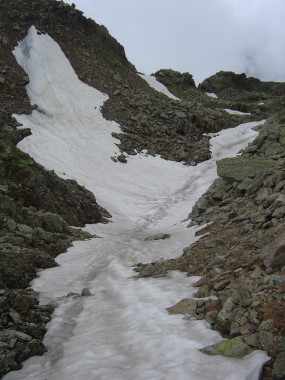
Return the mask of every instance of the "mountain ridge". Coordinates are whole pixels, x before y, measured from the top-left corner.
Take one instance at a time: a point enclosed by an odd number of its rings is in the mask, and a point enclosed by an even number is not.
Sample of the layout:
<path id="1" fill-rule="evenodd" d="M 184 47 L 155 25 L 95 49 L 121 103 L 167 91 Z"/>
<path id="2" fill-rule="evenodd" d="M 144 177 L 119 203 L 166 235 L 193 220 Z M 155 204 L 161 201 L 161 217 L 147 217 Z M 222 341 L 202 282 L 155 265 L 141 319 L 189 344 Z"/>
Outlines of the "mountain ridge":
<path id="1" fill-rule="evenodd" d="M 30 113 L 35 106 L 31 106 L 24 88 L 29 79 L 16 63 L 11 51 L 18 41 L 24 37 L 32 22 L 41 33 L 48 33 L 59 42 L 64 52 L 72 64 L 80 79 L 108 94 L 109 98 L 101 110 L 106 118 L 120 123 L 123 132 L 114 136 L 120 139 L 121 161 L 126 162 L 129 156 L 145 150 L 151 155 L 159 154 L 162 158 L 194 165 L 209 158 L 209 140 L 203 133 L 216 132 L 225 127 L 232 127 L 243 121 L 260 120 L 277 111 L 267 126 L 276 126 L 275 141 L 264 128 L 259 141 L 244 151 L 250 156 L 258 156 L 262 145 L 267 155 L 274 156 L 276 152 L 269 149 L 273 141 L 280 157 L 274 158 L 276 182 L 272 188 L 263 184 L 269 182 L 271 173 L 255 173 L 260 187 L 268 189 L 264 197 L 283 192 L 282 181 L 282 158 L 284 116 L 281 111 L 283 99 L 275 94 L 257 93 L 247 90 L 237 93 L 230 87 L 230 93 L 213 100 L 199 89 L 193 89 L 193 83 L 183 88 L 176 85 L 176 93 L 183 102 L 172 100 L 150 88 L 146 82 L 138 76 L 134 67 L 126 59 L 123 48 L 109 35 L 105 28 L 90 20 L 86 20 L 78 10 L 61 2 L 53 1 L 12 1 L 8 4 L 1 0 L 1 49 L 5 55 L 1 60 L 1 97 L 3 101 L 1 111 L 1 231 L 2 288 L 1 298 L 2 306 L 1 323 L 6 334 L 2 333 L 1 338 L 5 343 L 16 337 L 6 333 L 15 327 L 30 337 L 25 339 L 16 335 L 17 342 L 11 351 L 4 346 L 3 373 L 20 367 L 20 363 L 31 355 L 43 353 L 44 349 L 40 342 L 44 333 L 44 323 L 38 323 L 41 315 L 48 320 L 52 311 L 52 306 L 38 308 L 36 297 L 30 290 L 20 290 L 17 286 L 22 282 L 21 287 L 25 289 L 36 273 L 36 268 L 55 265 L 52 256 L 64 251 L 74 238 L 89 238 L 89 234 L 69 229 L 68 224 L 81 226 L 87 223 L 104 221 L 108 213 L 98 206 L 93 195 L 72 181 L 64 181 L 51 172 L 47 172 L 27 155 L 19 151 L 15 146 L 30 131 L 16 129 L 17 123 L 11 116 L 15 113 Z M 212 220 L 219 207 L 226 207 L 227 192 L 238 187 L 238 194 L 249 196 L 251 181 L 246 181 L 242 185 L 225 174 L 225 169 L 220 169 L 220 173 L 227 182 L 218 181 L 206 196 L 208 204 L 193 209 L 192 219 L 198 223 Z M 258 230 L 275 230 L 271 236 L 267 231 L 267 245 L 272 243 L 278 234 L 282 235 L 280 228 L 284 215 L 280 211 L 274 225 L 270 226 L 267 213 Z M 277 286 L 272 283 L 273 294 L 282 306 L 282 298 L 278 299 L 283 284 L 282 280 L 271 277 L 268 281 L 277 281 Z M 283 328 L 275 325 L 264 331 L 276 337 L 280 348 Z M 267 347 L 252 337 L 252 330 L 248 328 L 249 335 L 243 333 L 252 347 Z M 252 115 L 231 115 L 218 108 L 229 108 L 245 112 L 251 111 Z M 267 367 L 264 378 L 282 378 L 282 364 L 279 373 L 272 375 L 272 367 Z M 27 253 L 29 264 L 23 262 L 21 270 L 18 269 L 22 251 Z M 284 350 L 278 348 L 273 354 L 277 359 L 284 356 Z M 261 268 L 260 278 L 264 276 L 264 263 L 259 260 L 258 264 Z M 31 329 L 30 321 L 35 321 L 39 327 Z M 228 218 L 234 211 L 225 211 L 223 217 Z M 189 273 L 201 274 L 195 266 Z M 32 307 L 34 315 L 25 306 L 25 301 Z M 277 265 L 278 275 L 282 277 L 282 267 Z M 212 312 L 225 305 L 211 306 Z M 276 269 L 271 274 L 269 268 L 267 276 L 276 276 Z M 280 201 L 276 207 L 272 214 L 284 204 Z M 62 208 L 55 203 L 61 196 Z M 170 82 L 169 88 L 175 95 L 174 86 Z M 211 243 L 216 248 L 220 243 L 216 241 Z M 7 260 L 15 254 L 12 264 Z M 79 202 L 78 214 L 73 215 Z M 186 257 L 190 255 L 191 250 L 186 249 Z M 233 193 L 231 201 L 236 202 L 236 197 Z M 243 174 L 243 180 L 248 179 L 247 174 Z M 60 216 L 54 214 L 60 208 Z M 179 264 L 177 269 L 186 270 Z M 19 297 L 23 297 L 24 302 L 19 302 Z M 70 194 L 68 202 L 65 194 Z M 204 244 L 205 238 L 197 246 Z M 260 194 L 260 203 L 264 199 Z M 119 155 L 114 160 L 120 161 Z M 42 210 L 45 205 L 50 207 Z"/>

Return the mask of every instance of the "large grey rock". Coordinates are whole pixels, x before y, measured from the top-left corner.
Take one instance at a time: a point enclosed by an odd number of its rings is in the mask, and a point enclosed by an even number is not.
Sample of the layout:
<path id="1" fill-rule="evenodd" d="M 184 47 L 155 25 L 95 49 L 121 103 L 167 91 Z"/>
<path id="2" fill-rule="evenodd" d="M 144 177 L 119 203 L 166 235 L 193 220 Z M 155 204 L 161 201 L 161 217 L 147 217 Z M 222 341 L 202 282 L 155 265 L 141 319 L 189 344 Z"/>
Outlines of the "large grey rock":
<path id="1" fill-rule="evenodd" d="M 218 322 L 225 330 L 229 330 L 230 326 L 230 315 L 236 305 L 234 304 L 233 299 L 232 297 L 229 297 L 225 302 L 222 308 L 218 314 L 217 318 Z"/>
<path id="2" fill-rule="evenodd" d="M 247 178 L 254 178 L 257 174 L 259 175 L 275 165 L 275 163 L 273 160 L 264 158 L 245 158 L 242 156 L 236 156 L 238 157 L 227 158 L 217 161 L 217 169 L 218 175 L 222 177 L 230 180 L 239 182 L 243 181 Z"/>
<path id="3" fill-rule="evenodd" d="M 251 293 L 248 286 L 245 284 L 241 283 L 237 285 L 236 285 L 235 289 L 232 294 L 233 301 L 237 304 L 239 304 L 242 306 L 247 306 L 251 304 Z"/>
<path id="4" fill-rule="evenodd" d="M 178 303 L 171 307 L 167 308 L 169 314 L 188 314 L 192 315 L 196 313 L 197 307 L 197 300 L 189 298 L 187 298 L 178 302 Z"/>
<path id="5" fill-rule="evenodd" d="M 5 329 L 7 330 L 2 330 L 0 333 L 0 339 L 4 341 L 5 342 L 9 341 L 11 339 L 17 338 L 24 341 L 29 341 L 33 338 L 31 336 L 20 331 L 15 330 L 11 330 Z"/>
<path id="6" fill-rule="evenodd" d="M 261 254 L 262 259 L 264 264 L 267 268 L 270 267 L 275 270 L 279 269 L 285 265 L 285 233 L 284 233 L 274 240 L 269 244 L 262 249 Z"/>
<path id="7" fill-rule="evenodd" d="M 82 288 L 81 295 L 82 296 L 92 296 L 92 294 L 88 288 L 84 288 L 83 290 Z"/>
<path id="8" fill-rule="evenodd" d="M 242 357 L 247 355 L 253 351 L 251 347 L 250 347 L 245 343 L 241 337 L 237 337 L 232 339 L 227 339 L 221 342 L 211 345 L 208 346 L 199 350 L 202 352 L 211 355 L 218 355 L 218 354 L 229 357 Z"/>
<path id="9" fill-rule="evenodd" d="M 220 291 L 224 289 L 230 282 L 230 280 L 222 280 L 214 284 L 214 286 L 213 286 L 216 291 Z"/>
<path id="10" fill-rule="evenodd" d="M 34 230 L 29 226 L 22 224 L 17 224 L 17 228 L 21 233 L 26 234 L 33 234 L 34 232 Z"/>

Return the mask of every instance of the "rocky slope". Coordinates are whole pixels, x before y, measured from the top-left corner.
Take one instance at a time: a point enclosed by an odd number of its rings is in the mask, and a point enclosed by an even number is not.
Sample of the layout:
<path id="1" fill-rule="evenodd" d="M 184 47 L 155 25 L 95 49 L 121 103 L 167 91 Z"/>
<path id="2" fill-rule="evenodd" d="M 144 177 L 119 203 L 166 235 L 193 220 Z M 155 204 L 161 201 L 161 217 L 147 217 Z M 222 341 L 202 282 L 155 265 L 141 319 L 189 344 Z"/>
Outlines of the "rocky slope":
<path id="1" fill-rule="evenodd" d="M 0 1 L 0 43 L 1 53 L 0 94 L 1 98 L 0 119 L 0 378 L 8 371 L 20 368 L 20 363 L 30 356 L 42 354 L 45 349 L 41 342 L 45 333 L 45 325 L 50 320 L 53 310 L 53 306 L 39 306 L 37 294 L 29 288 L 29 284 L 39 269 L 55 266 L 54 257 L 68 248 L 74 240 L 81 240 L 91 237 L 86 233 L 68 226 L 83 226 L 87 223 L 104 222 L 109 214 L 98 205 L 92 193 L 88 191 L 74 181 L 65 181 L 35 162 L 30 156 L 20 151 L 16 146 L 21 139 L 30 134 L 30 130 L 16 130 L 18 125 L 12 114 L 30 113 L 32 109 L 25 89 L 28 79 L 16 62 L 11 50 L 25 34 L 30 21 L 23 21 L 30 16 L 29 5 L 36 7 L 40 2 L 18 2 L 6 4 Z"/>
<path id="2" fill-rule="evenodd" d="M 251 348 L 266 350 L 273 359 L 264 369 L 263 379 L 285 379 L 285 355 L 284 324 L 285 302 L 284 295 L 285 283 L 284 228 L 285 206 L 285 156 L 284 152 L 285 138 L 285 126 L 284 97 L 274 96 L 274 90 L 270 95 L 263 93 L 268 110 L 273 114 L 260 129 L 259 136 L 237 158 L 228 158 L 217 162 L 218 175 L 220 176 L 194 206 L 189 216 L 191 226 L 208 224 L 198 231 L 197 235 L 201 236 L 200 240 L 184 250 L 181 258 L 140 265 L 135 269 L 141 277 L 164 275 L 170 270 L 180 270 L 192 275 L 200 275 L 201 279 L 195 284 L 199 288 L 196 294 L 197 300 L 184 299 L 169 309 L 170 313 L 186 314 L 191 318 L 204 318 L 229 341 L 230 350 L 220 346 L 204 351 L 213 354 L 224 354 L 230 356 L 241 356 L 248 353 Z M 211 295 L 217 297 L 217 301 L 207 301 L 200 299 Z M 247 95 L 247 90 L 238 90 L 237 99 Z M 231 88 L 232 97 L 237 89 Z"/>
<path id="3" fill-rule="evenodd" d="M 126 58 L 123 47 L 109 34 L 106 28 L 85 17 L 74 7 L 55 0 L 0 0 L 0 94 L 1 98 L 0 119 L 0 366 L 0 376 L 13 369 L 19 368 L 22 361 L 33 355 L 41 354 L 45 351 L 41 341 L 45 331 L 45 324 L 51 318 L 52 306 L 39 306 L 36 294 L 28 288 L 38 269 L 55 266 L 54 257 L 65 250 L 76 239 L 87 239 L 89 235 L 68 225 L 81 226 L 87 223 L 105 222 L 109 214 L 97 204 L 93 195 L 74 181 L 65 181 L 45 169 L 15 146 L 19 141 L 29 135 L 30 130 L 17 130 L 17 123 L 11 114 L 31 113 L 32 109 L 25 88 L 29 79 L 17 64 L 12 51 L 17 42 L 25 36 L 30 26 L 34 24 L 40 33 L 48 33 L 58 42 L 81 80 L 109 95 L 109 99 L 102 108 L 103 116 L 121 124 L 122 133 L 116 135 L 121 155 L 111 158 L 120 164 L 127 161 L 129 155 L 145 150 L 152 155 L 160 154 L 163 158 L 194 165 L 209 158 L 209 139 L 202 134 L 214 132 L 251 120 L 261 120 L 282 108 L 283 83 L 249 88 L 245 83 L 244 75 L 238 88 L 228 81 L 221 87 L 215 87 L 215 78 L 209 78 L 210 85 L 196 88 L 191 75 L 187 73 L 182 74 L 169 70 L 161 70 L 154 75 L 183 101 L 173 100 L 153 90 L 137 73 L 135 68 Z M 284 350 L 282 346 L 284 303 L 282 298 L 284 265 L 282 245 L 279 240 L 283 235 L 283 174 L 284 122 L 282 114 L 276 114 L 263 130 L 258 140 L 244 152 L 242 161 L 229 160 L 219 163 L 220 178 L 193 209 L 191 219 L 198 224 L 213 221 L 202 233 L 209 233 L 192 247 L 186 248 L 182 258 L 137 268 L 143 276 L 170 269 L 178 269 L 194 274 L 206 275 L 201 280 L 200 295 L 217 294 L 220 301 L 209 304 L 197 300 L 196 317 L 206 318 L 226 336 L 241 336 L 248 345 L 265 349 L 275 358 L 274 371 L 277 378 L 282 378 Z M 251 115 L 234 115 L 224 112 L 224 107 L 251 113 Z M 203 90 L 218 93 L 218 99 L 210 98 Z M 221 322 L 218 316 L 226 307 L 230 303 L 230 308 L 223 312 L 225 323 Z M 276 249 L 275 257 L 270 257 L 271 243 Z M 265 376 L 270 379 L 273 362 Z M 274 347 L 268 343 L 272 339 L 276 343 Z M 228 177 L 238 171 L 236 178 Z M 243 290 L 239 289 L 240 280 L 243 284 Z M 229 75 L 235 83 L 235 74 Z M 272 307 L 277 312 L 272 316 Z M 217 259 L 218 263 L 210 264 Z"/>

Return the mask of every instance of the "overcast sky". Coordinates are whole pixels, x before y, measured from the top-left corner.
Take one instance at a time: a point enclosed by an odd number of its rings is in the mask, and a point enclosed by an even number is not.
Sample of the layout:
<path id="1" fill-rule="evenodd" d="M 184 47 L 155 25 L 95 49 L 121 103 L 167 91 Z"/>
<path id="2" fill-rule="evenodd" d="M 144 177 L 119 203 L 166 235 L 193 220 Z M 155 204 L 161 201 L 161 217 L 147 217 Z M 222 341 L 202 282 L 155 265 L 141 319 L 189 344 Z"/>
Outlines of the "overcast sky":
<path id="1" fill-rule="evenodd" d="M 97 23 L 105 25 L 112 36 L 116 38 L 124 47 L 128 59 L 136 66 L 137 70 L 146 74 L 150 74 L 162 68 L 169 68 L 183 72 L 191 72 L 197 84 L 207 77 L 221 70 L 230 70 L 238 73 L 245 72 L 249 75 L 265 80 L 285 81 L 285 0 L 131 0 L 68 0 L 69 3 L 75 2 L 77 8 L 84 11 L 85 16 L 94 19 Z"/>

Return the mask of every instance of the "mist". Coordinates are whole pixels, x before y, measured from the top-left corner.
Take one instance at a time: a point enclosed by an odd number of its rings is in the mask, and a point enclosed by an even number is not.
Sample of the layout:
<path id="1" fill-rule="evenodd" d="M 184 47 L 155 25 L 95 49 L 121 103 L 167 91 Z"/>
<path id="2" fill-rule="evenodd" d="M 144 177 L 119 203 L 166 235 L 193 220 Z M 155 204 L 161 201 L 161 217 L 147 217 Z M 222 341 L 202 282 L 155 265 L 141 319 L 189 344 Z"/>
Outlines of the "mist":
<path id="1" fill-rule="evenodd" d="M 221 70 L 232 71 L 239 73 L 244 72 L 249 76 L 254 76 L 266 81 L 285 81 L 285 2 L 281 0 L 170 0 L 146 0 L 142 2 L 138 0 L 77 0 L 76 4 L 77 8 L 83 10 L 86 16 L 94 19 L 97 23 L 105 25 L 110 33 L 114 37 L 124 46 L 128 59 L 136 66 L 137 70 L 146 74 L 150 74 L 162 68 L 168 68 L 193 74 L 196 84 L 213 74 Z"/>

